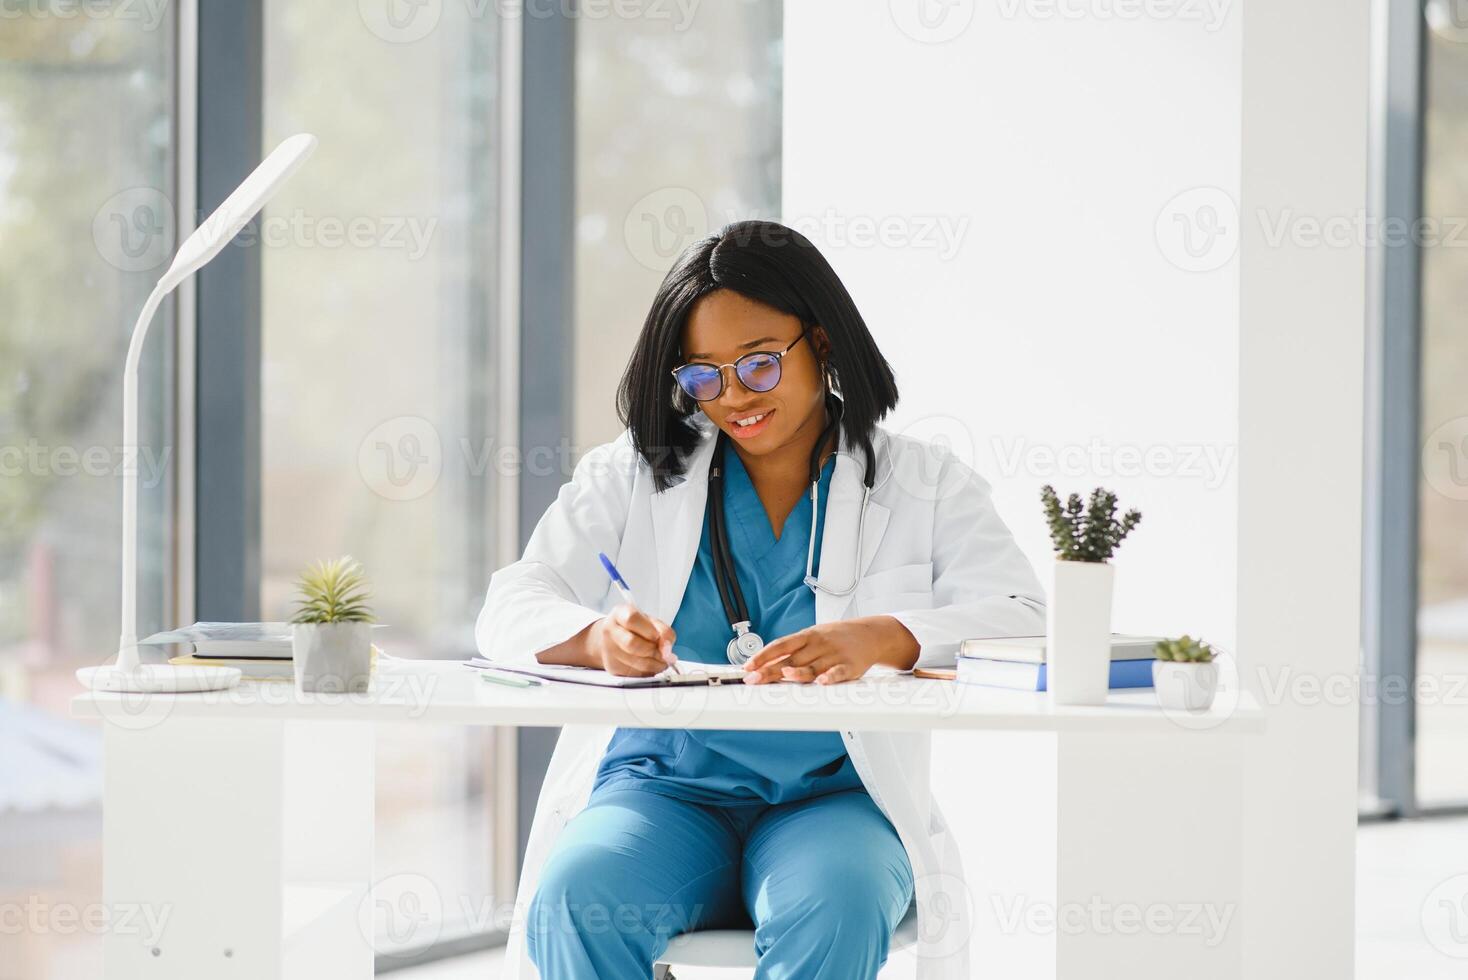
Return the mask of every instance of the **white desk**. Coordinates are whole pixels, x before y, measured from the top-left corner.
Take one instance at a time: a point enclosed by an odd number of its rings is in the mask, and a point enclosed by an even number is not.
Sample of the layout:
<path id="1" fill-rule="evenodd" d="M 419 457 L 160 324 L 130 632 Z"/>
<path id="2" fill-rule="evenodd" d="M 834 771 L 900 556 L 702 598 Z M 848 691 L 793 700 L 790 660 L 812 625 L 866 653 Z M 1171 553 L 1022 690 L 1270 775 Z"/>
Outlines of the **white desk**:
<path id="1" fill-rule="evenodd" d="M 1247 735 L 1262 730 L 1264 714 L 1244 696 L 1226 698 L 1209 713 L 1179 716 L 1158 709 L 1150 690 L 1115 694 L 1105 707 L 1050 707 L 1044 695 L 998 691 L 888 674 L 830 687 L 789 684 L 616 691 L 564 684 L 522 689 L 490 684 L 459 664 L 388 661 L 366 695 L 299 695 L 289 683 L 244 683 L 233 691 L 173 696 L 82 694 L 72 701 L 74 715 L 102 719 L 105 729 L 104 900 L 112 907 L 145 905 L 168 916 L 162 940 L 148 947 L 136 933 L 109 932 L 105 944 L 107 978 L 364 978 L 371 975 L 374 764 L 370 726 L 378 721 L 511 726 L 603 725 L 796 730 L 927 730 L 972 734 L 935 742 L 935 779 L 959 763 L 973 773 L 944 781 L 983 786 L 984 806 L 947 803 L 949 819 L 980 839 L 964 858 L 976 896 L 975 964 L 1014 963 L 1005 976 L 1103 977 L 1124 963 L 1132 980 L 1187 971 L 1191 977 L 1228 976 L 1237 940 L 1241 827 L 1236 785 Z M 1043 905 L 1065 916 L 1073 903 L 1094 904 L 1096 884 L 1114 881 L 1148 892 L 1130 897 L 1151 907 L 1210 902 L 1229 908 L 1235 934 L 1220 943 L 1193 942 L 1177 929 L 1138 937 L 1113 925 L 1074 932 L 1064 923 L 1045 927 Z M 1138 849 L 1123 839 L 1156 833 L 1176 811 L 1201 847 Z M 1107 766 L 1105 746 L 1139 738 L 1157 757 L 1156 771 Z M 1024 908 L 992 902 L 1018 889 Z M 985 731 L 1000 741 L 974 742 Z"/>

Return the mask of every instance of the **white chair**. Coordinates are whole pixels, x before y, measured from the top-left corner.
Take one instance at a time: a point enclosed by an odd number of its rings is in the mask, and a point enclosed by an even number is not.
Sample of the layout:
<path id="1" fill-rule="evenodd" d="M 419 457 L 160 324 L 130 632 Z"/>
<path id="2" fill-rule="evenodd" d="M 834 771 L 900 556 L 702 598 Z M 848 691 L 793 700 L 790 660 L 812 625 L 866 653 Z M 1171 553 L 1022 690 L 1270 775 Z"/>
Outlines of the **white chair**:
<path id="1" fill-rule="evenodd" d="M 673 937 L 666 951 L 655 965 L 653 974 L 654 980 L 676 980 L 672 972 L 673 967 L 712 968 L 743 968 L 753 971 L 758 963 L 754 947 L 754 931 L 741 929 L 693 931 Z M 912 904 L 895 930 L 890 946 L 890 951 L 905 949 L 916 944 L 918 936 L 916 906 Z"/>

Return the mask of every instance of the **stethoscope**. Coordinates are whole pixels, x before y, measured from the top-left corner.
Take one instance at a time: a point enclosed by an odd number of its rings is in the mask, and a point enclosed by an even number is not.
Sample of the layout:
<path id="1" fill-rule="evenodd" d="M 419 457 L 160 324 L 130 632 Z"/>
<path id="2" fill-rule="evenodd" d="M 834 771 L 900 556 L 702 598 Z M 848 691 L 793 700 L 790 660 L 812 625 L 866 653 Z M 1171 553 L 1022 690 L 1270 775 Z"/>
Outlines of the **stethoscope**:
<path id="1" fill-rule="evenodd" d="M 723 462 L 729 438 L 720 430 L 709 471 L 707 505 L 714 576 L 724 610 L 734 634 L 726 646 L 726 656 L 731 664 L 742 665 L 763 649 L 765 643 L 761 636 L 751 629 L 752 623 L 737 576 L 728 538 L 723 499 Z M 810 468 L 811 523 L 804 582 L 812 591 L 838 597 L 850 595 L 857 588 L 864 539 L 865 517 L 874 482 L 875 468 L 869 454 L 864 469 L 864 485 L 852 577 L 846 587 L 838 590 L 823 585 L 814 574 L 814 556 L 819 510 L 820 454 L 827 441 L 840 423 L 840 399 L 832 397 L 828 401 L 828 422 L 812 450 Z"/>

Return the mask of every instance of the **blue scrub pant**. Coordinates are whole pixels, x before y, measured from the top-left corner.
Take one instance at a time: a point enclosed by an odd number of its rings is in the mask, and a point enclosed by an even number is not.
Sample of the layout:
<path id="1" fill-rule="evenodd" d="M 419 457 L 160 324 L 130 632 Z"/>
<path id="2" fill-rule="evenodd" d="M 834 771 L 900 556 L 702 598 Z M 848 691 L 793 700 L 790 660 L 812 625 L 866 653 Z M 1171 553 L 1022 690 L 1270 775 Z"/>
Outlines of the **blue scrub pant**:
<path id="1" fill-rule="evenodd" d="M 912 900 L 913 880 L 909 859 L 893 827 L 864 790 L 846 791 L 783 804 L 710 805 L 673 798 L 623 780 L 595 791 L 587 808 L 569 822 L 544 866 L 527 922 L 527 951 L 545 980 L 598 980 L 650 977 L 652 965 L 677 933 L 700 928 L 754 928 L 759 980 L 858 980 L 875 977 L 887 956 L 891 935 Z"/>

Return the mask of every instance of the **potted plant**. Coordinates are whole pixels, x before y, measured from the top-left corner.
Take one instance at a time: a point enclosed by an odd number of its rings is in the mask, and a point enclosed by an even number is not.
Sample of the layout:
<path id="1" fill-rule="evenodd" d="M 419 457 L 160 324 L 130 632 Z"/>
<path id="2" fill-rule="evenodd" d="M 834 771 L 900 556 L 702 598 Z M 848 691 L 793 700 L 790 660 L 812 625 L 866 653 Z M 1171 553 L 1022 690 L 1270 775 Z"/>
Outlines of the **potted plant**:
<path id="1" fill-rule="evenodd" d="M 291 621 L 294 669 L 297 688 L 302 691 L 359 693 L 367 691 L 371 670 L 370 625 L 373 619 L 367 600 L 369 596 L 360 564 L 347 555 L 331 561 L 316 562 L 298 578 L 299 610 Z"/>
<path id="2" fill-rule="evenodd" d="M 1153 681 L 1159 703 L 1162 707 L 1183 710 L 1205 710 L 1210 707 L 1216 693 L 1219 677 L 1214 648 L 1204 642 L 1184 635 L 1178 638 L 1159 641 L 1155 646 L 1156 658 L 1152 666 Z"/>
<path id="3" fill-rule="evenodd" d="M 1053 487 L 1046 484 L 1041 493 L 1046 519 L 1056 554 L 1047 605 L 1047 687 L 1055 704 L 1103 704 L 1108 696 L 1110 665 L 1111 609 L 1114 569 L 1108 562 L 1123 539 L 1140 523 L 1141 513 L 1133 509 L 1116 518 L 1116 494 L 1098 486 L 1087 501 L 1072 493 L 1063 505 Z"/>

